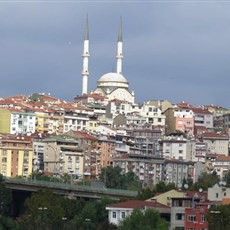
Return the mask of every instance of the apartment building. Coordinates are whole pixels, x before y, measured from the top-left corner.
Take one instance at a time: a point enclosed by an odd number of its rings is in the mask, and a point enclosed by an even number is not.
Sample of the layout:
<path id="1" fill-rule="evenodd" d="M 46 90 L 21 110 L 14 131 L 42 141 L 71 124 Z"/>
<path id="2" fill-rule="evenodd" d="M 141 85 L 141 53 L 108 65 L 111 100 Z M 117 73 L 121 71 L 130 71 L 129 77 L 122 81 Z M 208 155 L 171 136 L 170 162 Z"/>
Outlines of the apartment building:
<path id="1" fill-rule="evenodd" d="M 2 135 L 0 141 L 0 172 L 3 176 L 10 177 L 20 176 L 24 177 L 28 177 L 32 172 L 33 150 L 32 146 L 32 142 L 31 137 L 19 135 L 21 136 L 9 135 Z"/>
<path id="2" fill-rule="evenodd" d="M 44 172 L 52 174 L 58 176 L 62 175 L 66 173 L 79 178 L 83 178 L 84 172 L 84 151 L 82 146 L 79 140 L 69 135 L 64 134 L 60 135 L 52 136 L 43 140 L 44 146 Z"/>
<path id="3" fill-rule="evenodd" d="M 170 137 L 166 137 L 160 141 L 161 148 L 162 152 L 164 158 L 168 159 L 187 160 L 192 160 L 192 156 L 194 151 L 194 143 L 190 140 L 186 139 L 181 136 L 182 137 L 178 137 L 168 136 Z"/>
<path id="4" fill-rule="evenodd" d="M 208 109 L 204 108 L 196 107 L 198 108 L 192 108 L 191 110 L 193 111 L 194 119 L 194 126 L 202 126 L 208 129 L 212 129 L 213 127 L 213 116 L 212 114 Z"/>
<path id="5" fill-rule="evenodd" d="M 148 186 L 150 186 L 158 183 L 162 180 L 163 168 L 163 164 L 164 160 L 161 158 L 155 158 L 151 156 L 144 156 L 140 154 L 130 154 L 132 153 L 125 155 L 121 155 L 113 159 L 113 165 L 114 167 L 119 166 L 122 170 L 123 173 L 132 172 L 134 172 L 141 182 L 143 187 Z"/>
<path id="6" fill-rule="evenodd" d="M 194 170 L 194 166 L 193 162 L 189 161 L 175 160 L 171 160 L 167 159 L 164 161 L 163 172 L 163 179 L 167 184 L 170 183 L 174 183 L 177 187 L 181 187 L 183 183 L 184 180 L 193 180 Z"/>
<path id="7" fill-rule="evenodd" d="M 206 132 L 202 134 L 202 138 L 204 143 L 206 144 L 207 148 L 207 149 L 210 153 L 223 155 L 228 156 L 229 150 L 229 137 L 226 135 L 224 135 L 212 132 Z"/>
<path id="8" fill-rule="evenodd" d="M 194 117 L 193 112 L 191 108 L 175 106 L 175 107 L 172 108 L 168 108 L 164 113 L 164 114 L 166 117 L 166 122 L 165 120 L 166 128 L 165 126 L 166 133 L 167 135 L 173 133 L 180 132 L 185 133 L 189 135 L 194 135 Z"/>
<path id="9" fill-rule="evenodd" d="M 35 132 L 35 128 L 36 118 L 35 114 L 30 112 L 24 112 L 24 110 L 11 108 L 0 108 L 0 132 L 2 133 L 19 134 L 31 134 Z"/>

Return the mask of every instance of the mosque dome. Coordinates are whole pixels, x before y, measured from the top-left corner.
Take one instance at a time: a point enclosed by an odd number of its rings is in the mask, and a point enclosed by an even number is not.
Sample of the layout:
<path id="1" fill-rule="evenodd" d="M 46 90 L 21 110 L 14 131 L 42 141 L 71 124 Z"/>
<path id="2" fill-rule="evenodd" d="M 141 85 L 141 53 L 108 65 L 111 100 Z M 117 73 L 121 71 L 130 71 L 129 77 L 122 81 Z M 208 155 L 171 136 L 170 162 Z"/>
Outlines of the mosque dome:
<path id="1" fill-rule="evenodd" d="M 109 72 L 111 73 L 104 74 L 98 81 L 98 83 L 107 82 L 114 82 L 121 83 L 125 83 L 127 84 L 128 82 L 123 75 L 117 73 Z"/>

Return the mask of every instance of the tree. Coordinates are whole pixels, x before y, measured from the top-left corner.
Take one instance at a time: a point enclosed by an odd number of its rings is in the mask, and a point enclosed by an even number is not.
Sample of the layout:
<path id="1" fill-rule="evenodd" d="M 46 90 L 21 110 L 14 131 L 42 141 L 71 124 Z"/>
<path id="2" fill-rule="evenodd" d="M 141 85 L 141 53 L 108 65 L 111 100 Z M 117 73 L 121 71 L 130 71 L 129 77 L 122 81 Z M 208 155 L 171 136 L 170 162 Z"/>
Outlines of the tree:
<path id="1" fill-rule="evenodd" d="M 103 168 L 101 173 L 100 176 L 100 180 L 104 182 L 106 187 L 108 188 L 123 189 L 138 190 L 140 186 L 140 183 L 138 178 L 135 174 L 134 172 L 129 172 L 125 174 L 122 173 L 122 169 L 118 166 L 114 167 L 111 167 Z"/>
<path id="2" fill-rule="evenodd" d="M 230 229 L 230 205 L 217 205 L 219 206 L 214 206 L 209 209 L 208 212 L 207 216 L 208 224 L 208 229 L 211 230 L 221 230 Z"/>
<path id="3" fill-rule="evenodd" d="M 7 189 L 5 186 L 5 182 L 3 177 L 1 173 L 0 176 L 0 216 L 8 215 L 10 210 L 10 206 L 12 202 L 12 195 L 11 190 Z"/>
<path id="4" fill-rule="evenodd" d="M 113 229 L 113 227 L 109 225 L 108 220 L 108 214 L 105 208 L 109 204 L 113 203 L 114 201 L 108 198 L 104 198 L 101 200 L 99 200 L 87 202 L 80 212 L 77 213 L 77 214 L 71 222 L 70 230 L 71 229 L 75 229 L 84 230 L 86 229 L 91 230 L 95 230 L 99 229 L 102 230 Z"/>
<path id="5" fill-rule="evenodd" d="M 203 190 L 207 190 L 210 186 L 211 187 L 220 181 L 219 180 L 219 179 L 216 173 L 216 172 L 211 173 L 213 174 L 209 174 L 205 172 L 206 173 L 202 173 L 200 177 L 198 178 L 198 182 L 197 182 L 190 187 L 189 189 L 192 190 L 198 191 L 201 187 Z"/>
<path id="6" fill-rule="evenodd" d="M 152 189 L 151 190 L 148 186 L 147 188 L 143 188 L 142 190 L 138 191 L 137 199 L 140 200 L 146 200 L 152 198 L 154 195 L 155 197 L 156 191 Z"/>
<path id="7" fill-rule="evenodd" d="M 26 200 L 25 205 L 26 210 L 24 214 L 19 218 L 19 222 L 21 226 L 28 230 L 40 229 L 49 230 L 56 229 L 60 229 L 60 226 L 63 226 L 63 217 L 65 217 L 64 208 L 63 210 L 62 203 L 63 203 L 62 199 L 64 199 L 64 198 L 58 195 L 53 194 L 50 190 L 46 189 L 43 189 L 38 191 L 38 192 L 34 194 Z"/>
<path id="8" fill-rule="evenodd" d="M 225 174 L 224 179 L 225 183 L 226 181 L 226 187 L 230 187 L 230 171 L 229 171 Z"/>
<path id="9" fill-rule="evenodd" d="M 168 222 L 162 219 L 161 218 L 159 212 L 149 208 L 144 212 L 143 212 L 139 209 L 134 209 L 132 213 L 123 220 L 120 224 L 118 229 L 121 230 L 133 230 L 131 229 L 140 230 L 150 230 L 155 229 L 160 230 L 164 230 L 168 229 Z"/>

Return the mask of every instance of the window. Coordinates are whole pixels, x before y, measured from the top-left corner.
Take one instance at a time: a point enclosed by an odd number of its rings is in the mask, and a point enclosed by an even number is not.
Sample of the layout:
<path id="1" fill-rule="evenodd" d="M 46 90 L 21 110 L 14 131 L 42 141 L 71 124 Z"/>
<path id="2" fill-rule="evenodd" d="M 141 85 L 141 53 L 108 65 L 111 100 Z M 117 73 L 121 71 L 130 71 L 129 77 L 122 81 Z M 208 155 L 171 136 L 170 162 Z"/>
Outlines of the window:
<path id="1" fill-rule="evenodd" d="M 218 192 L 217 194 L 216 192 L 216 198 L 220 197 L 219 196 Z"/>
<path id="2" fill-rule="evenodd" d="M 206 221 L 206 217 L 203 213 L 201 216 L 201 221 L 204 222 Z"/>
<path id="3" fill-rule="evenodd" d="M 116 212 L 112 212 L 112 218 L 116 219 Z"/>
<path id="4" fill-rule="evenodd" d="M 122 212 L 122 217 L 124 220 L 125 216 L 125 212 Z"/>
<path id="5" fill-rule="evenodd" d="M 179 150 L 179 154 L 183 154 L 183 150 Z"/>
<path id="6" fill-rule="evenodd" d="M 196 216 L 194 215 L 188 215 L 188 221 L 192 221 L 190 222 L 196 221 Z"/>
<path id="7" fill-rule="evenodd" d="M 176 213 L 176 220 L 183 220 L 184 218 L 184 214 L 182 213 Z"/>
<path id="8" fill-rule="evenodd" d="M 184 214 L 180 213 L 176 213 L 175 219 L 178 220 L 184 220 Z"/>
<path id="9" fill-rule="evenodd" d="M 162 121 L 161 118 L 158 118 L 158 122 L 161 122 Z"/>

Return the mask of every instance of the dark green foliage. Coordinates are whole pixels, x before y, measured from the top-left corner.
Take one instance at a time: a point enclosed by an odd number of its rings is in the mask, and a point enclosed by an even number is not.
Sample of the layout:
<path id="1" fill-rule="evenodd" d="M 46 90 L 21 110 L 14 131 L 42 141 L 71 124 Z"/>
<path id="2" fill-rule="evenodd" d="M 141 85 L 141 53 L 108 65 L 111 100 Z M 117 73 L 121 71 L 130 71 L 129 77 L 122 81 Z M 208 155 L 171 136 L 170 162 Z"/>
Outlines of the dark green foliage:
<path id="1" fill-rule="evenodd" d="M 208 212 L 207 216 L 208 224 L 208 229 L 211 230 L 225 230 L 230 229 L 230 205 L 217 205 L 219 206 L 214 206 L 209 209 Z"/>
<path id="2" fill-rule="evenodd" d="M 211 174 L 204 173 L 199 177 L 198 181 L 189 188 L 191 190 L 197 191 L 201 188 L 206 191 L 209 187 L 211 187 L 220 181 L 219 180 L 219 179 L 217 175 L 216 176 L 216 172 L 214 172 Z"/>
<path id="3" fill-rule="evenodd" d="M 135 174 L 134 172 L 129 172 L 125 174 L 122 174 L 122 170 L 120 167 L 116 166 L 117 167 L 111 167 L 103 168 L 101 173 L 100 176 L 100 180 L 104 182 L 107 188 L 122 189 L 134 190 L 138 190 L 140 187 L 140 182 L 138 178 Z"/>
<path id="4" fill-rule="evenodd" d="M 168 191 L 176 188 L 174 183 L 165 184 L 164 182 L 159 182 L 157 185 L 156 183 L 155 190 L 158 194 L 159 193 L 167 192 Z"/>
<path id="5" fill-rule="evenodd" d="M 174 183 L 170 183 L 166 185 L 164 182 L 160 182 L 157 184 L 151 189 L 148 187 L 149 188 L 145 188 L 140 191 L 139 192 L 137 198 L 139 200 L 146 200 L 152 198 L 157 193 L 163 193 L 169 191 L 173 189 L 175 189 L 175 185 Z"/>
<path id="6" fill-rule="evenodd" d="M 132 229 L 139 230 L 150 230 L 154 229 L 161 230 L 167 230 L 168 228 L 168 223 L 164 220 L 160 218 L 160 214 L 156 211 L 153 209 L 148 209 L 144 212 L 143 212 L 139 209 L 134 209 L 131 215 L 127 216 L 120 225 L 118 229 L 121 230 L 134 230 Z"/>
<path id="7" fill-rule="evenodd" d="M 156 195 L 154 194 L 156 193 L 155 190 L 151 190 L 148 186 L 148 188 L 143 189 L 138 192 L 137 199 L 140 200 L 146 200 Z"/>
<path id="8" fill-rule="evenodd" d="M 225 174 L 224 179 L 225 183 L 226 181 L 226 187 L 230 187 L 230 171 L 229 171 Z"/>
<path id="9" fill-rule="evenodd" d="M 77 213 L 71 222 L 69 226 L 70 229 L 76 229 L 83 230 L 87 229 L 92 230 L 105 230 L 109 229 L 113 226 L 108 224 L 108 211 L 105 209 L 106 205 L 113 203 L 114 201 L 110 199 L 106 198 L 105 198 L 101 200 L 87 202 L 81 211 Z M 114 229 L 114 227 L 110 229 Z"/>
<path id="10" fill-rule="evenodd" d="M 5 186 L 4 178 L 3 177 L 1 173 L 0 176 L 0 216 L 3 216 L 9 214 L 11 202 L 12 202 L 12 195 L 11 190 L 7 189 Z"/>
<path id="11" fill-rule="evenodd" d="M 60 196 L 55 195 L 49 190 L 44 189 L 39 191 L 35 194 L 34 194 L 29 198 L 25 201 L 26 212 L 19 218 L 19 222 L 22 227 L 27 230 L 41 229 L 48 230 L 56 229 L 60 229 L 60 226 L 63 226 L 63 217 L 65 217 L 64 209 L 62 205 L 63 202 L 62 199 L 65 199 Z"/>

